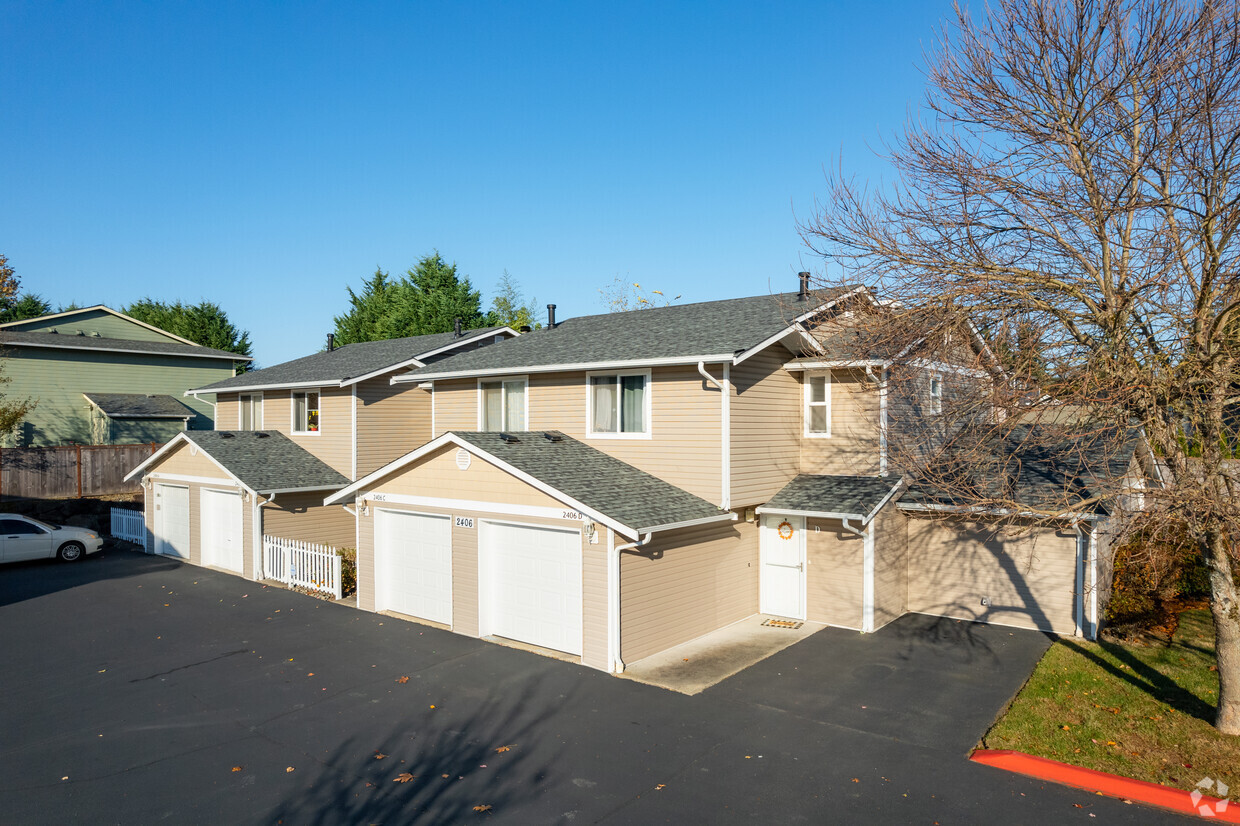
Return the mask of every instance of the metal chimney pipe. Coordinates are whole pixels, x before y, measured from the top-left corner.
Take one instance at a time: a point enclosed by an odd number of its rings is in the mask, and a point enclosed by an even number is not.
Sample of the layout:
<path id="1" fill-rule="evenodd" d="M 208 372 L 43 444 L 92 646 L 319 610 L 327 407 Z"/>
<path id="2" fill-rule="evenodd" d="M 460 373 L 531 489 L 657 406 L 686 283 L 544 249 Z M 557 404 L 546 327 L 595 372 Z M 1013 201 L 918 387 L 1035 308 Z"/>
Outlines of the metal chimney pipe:
<path id="1" fill-rule="evenodd" d="M 335 347 L 335 337 L 334 333 L 327 333 L 327 351 L 334 351 Z"/>
<path id="2" fill-rule="evenodd" d="M 809 299 L 809 285 L 810 273 L 803 271 L 798 273 L 799 280 L 800 284 L 798 296 L 798 300 L 805 301 Z"/>
<path id="3" fill-rule="evenodd" d="M 462 320 L 459 316 L 455 319 L 454 330 L 454 337 L 459 338 L 462 336 Z"/>
<path id="4" fill-rule="evenodd" d="M 556 304 L 547 304 L 548 316 L 548 327 L 553 329 L 556 325 L 555 315 Z"/>

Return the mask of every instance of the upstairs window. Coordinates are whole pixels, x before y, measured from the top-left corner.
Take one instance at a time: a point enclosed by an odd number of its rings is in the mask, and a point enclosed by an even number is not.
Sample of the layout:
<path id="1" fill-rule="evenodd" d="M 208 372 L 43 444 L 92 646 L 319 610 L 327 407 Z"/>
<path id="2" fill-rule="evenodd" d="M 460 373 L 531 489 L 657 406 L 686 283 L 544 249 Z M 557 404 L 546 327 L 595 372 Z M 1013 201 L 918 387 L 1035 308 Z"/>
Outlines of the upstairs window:
<path id="1" fill-rule="evenodd" d="M 635 373 L 593 374 L 588 377 L 588 412 L 589 434 L 593 436 L 616 437 L 628 436 L 637 437 L 650 435 L 650 414 L 649 371 Z"/>
<path id="2" fill-rule="evenodd" d="M 930 412 L 935 415 L 942 413 L 942 400 L 943 384 L 941 375 L 932 375 L 930 379 L 929 392 L 930 400 Z"/>
<path id="3" fill-rule="evenodd" d="M 480 429 L 490 432 L 527 430 L 527 380 L 522 378 L 493 381 L 483 381 L 479 382 L 480 392 Z"/>
<path id="4" fill-rule="evenodd" d="M 245 431 L 263 429 L 263 398 L 261 394 L 247 394 L 239 396 L 239 424 L 238 429 Z"/>
<path id="5" fill-rule="evenodd" d="M 807 375 L 804 390 L 805 398 L 804 419 L 805 435 L 812 437 L 830 437 L 830 425 L 831 377 L 829 373 Z"/>
<path id="6" fill-rule="evenodd" d="M 292 431 L 296 433 L 319 433 L 320 421 L 320 395 L 318 391 L 293 392 L 293 408 Z"/>

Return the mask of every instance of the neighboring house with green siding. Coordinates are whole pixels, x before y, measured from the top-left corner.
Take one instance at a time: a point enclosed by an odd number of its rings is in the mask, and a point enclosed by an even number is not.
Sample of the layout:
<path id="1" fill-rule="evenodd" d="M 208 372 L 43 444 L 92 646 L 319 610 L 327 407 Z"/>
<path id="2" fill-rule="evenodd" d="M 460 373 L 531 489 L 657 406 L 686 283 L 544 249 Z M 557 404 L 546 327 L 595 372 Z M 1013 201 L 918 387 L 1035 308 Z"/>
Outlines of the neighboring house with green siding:
<path id="1" fill-rule="evenodd" d="M 251 361 L 249 357 L 205 347 L 100 305 L 0 325 L 0 369 L 9 382 L 0 387 L 0 394 L 13 399 L 30 398 L 38 403 L 6 446 L 33 446 L 165 442 L 183 430 L 210 430 L 214 428 L 214 405 L 198 399 L 184 397 L 184 391 L 235 375 L 238 365 Z"/>

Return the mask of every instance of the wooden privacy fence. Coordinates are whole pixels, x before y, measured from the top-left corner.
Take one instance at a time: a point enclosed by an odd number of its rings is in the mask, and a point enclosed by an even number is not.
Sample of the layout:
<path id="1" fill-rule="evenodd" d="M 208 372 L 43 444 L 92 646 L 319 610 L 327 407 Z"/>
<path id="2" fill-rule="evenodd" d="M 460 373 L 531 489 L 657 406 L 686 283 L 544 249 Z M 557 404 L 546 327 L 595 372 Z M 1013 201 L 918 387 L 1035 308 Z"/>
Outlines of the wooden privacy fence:
<path id="1" fill-rule="evenodd" d="M 342 595 L 342 560 L 336 548 L 292 539 L 264 535 L 264 574 L 266 578 L 287 584 L 330 593 L 338 600 Z"/>
<path id="2" fill-rule="evenodd" d="M 123 482 L 124 476 L 158 449 L 162 445 L 150 444 L 71 446 L 0 449 L 0 496 L 51 499 L 131 493 L 141 490 L 138 480 Z"/>

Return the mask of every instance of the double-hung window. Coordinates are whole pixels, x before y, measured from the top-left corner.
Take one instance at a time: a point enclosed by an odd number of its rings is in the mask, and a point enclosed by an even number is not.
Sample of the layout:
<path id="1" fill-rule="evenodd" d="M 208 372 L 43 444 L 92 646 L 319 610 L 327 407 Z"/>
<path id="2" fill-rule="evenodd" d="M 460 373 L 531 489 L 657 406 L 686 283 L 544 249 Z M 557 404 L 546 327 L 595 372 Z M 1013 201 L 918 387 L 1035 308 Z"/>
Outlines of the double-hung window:
<path id="1" fill-rule="evenodd" d="M 589 435 L 609 437 L 641 437 L 650 435 L 650 371 L 632 373 L 591 374 L 588 379 Z"/>
<path id="2" fill-rule="evenodd" d="M 805 435 L 812 437 L 829 437 L 831 432 L 831 377 L 829 373 L 811 374 L 806 376 L 804 388 L 804 419 Z"/>
<path id="3" fill-rule="evenodd" d="M 501 431 L 527 431 L 527 380 L 522 378 L 499 380 L 485 380 L 479 382 L 480 396 L 480 428 L 484 431 L 494 432 Z"/>
<path id="4" fill-rule="evenodd" d="M 931 375 L 929 384 L 930 408 L 931 414 L 940 414 L 942 410 L 943 383 L 941 375 Z"/>
<path id="5" fill-rule="evenodd" d="M 318 391 L 293 392 L 293 410 L 292 429 L 293 433 L 318 433 L 320 425 L 320 395 Z"/>
<path id="6" fill-rule="evenodd" d="M 244 394 L 239 396 L 238 402 L 239 412 L 239 431 L 263 430 L 263 396 L 259 394 Z"/>

